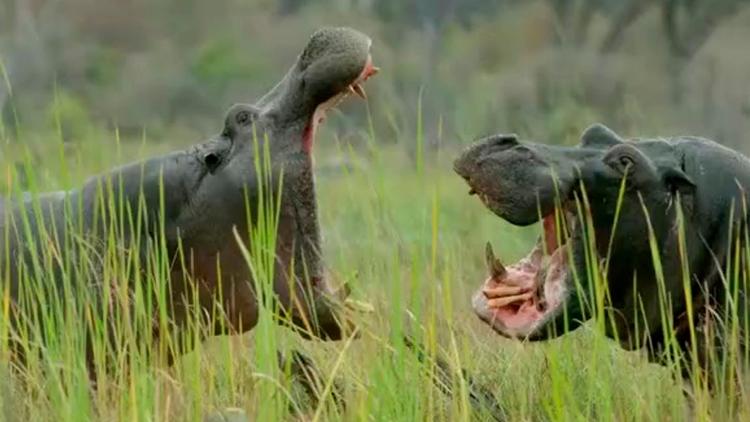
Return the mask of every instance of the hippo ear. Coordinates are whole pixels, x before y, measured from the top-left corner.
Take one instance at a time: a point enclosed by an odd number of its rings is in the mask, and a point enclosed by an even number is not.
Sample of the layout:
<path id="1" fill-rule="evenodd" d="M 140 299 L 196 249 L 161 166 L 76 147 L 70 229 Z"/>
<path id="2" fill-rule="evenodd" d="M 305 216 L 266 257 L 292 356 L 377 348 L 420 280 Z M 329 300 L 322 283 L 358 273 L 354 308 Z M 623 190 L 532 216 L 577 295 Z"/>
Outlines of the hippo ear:
<path id="1" fill-rule="evenodd" d="M 663 178 L 664 182 L 671 192 L 678 192 L 682 195 L 691 195 L 695 193 L 696 187 L 695 183 L 691 179 L 684 171 L 675 167 L 669 167 L 663 171 Z"/>
<path id="2" fill-rule="evenodd" d="M 581 142 L 580 146 L 586 148 L 608 148 L 623 143 L 623 139 L 619 137 L 616 133 L 601 123 L 595 123 L 584 130 L 581 136 Z"/>

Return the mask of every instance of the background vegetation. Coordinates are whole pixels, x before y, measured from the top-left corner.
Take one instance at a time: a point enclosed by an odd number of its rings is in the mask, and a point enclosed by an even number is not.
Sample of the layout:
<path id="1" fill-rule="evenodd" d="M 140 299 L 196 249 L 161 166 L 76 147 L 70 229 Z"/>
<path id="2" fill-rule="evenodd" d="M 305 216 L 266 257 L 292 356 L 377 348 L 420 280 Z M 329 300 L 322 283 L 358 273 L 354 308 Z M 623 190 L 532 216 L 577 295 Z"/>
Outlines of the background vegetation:
<path id="1" fill-rule="evenodd" d="M 468 420 L 471 408 L 464 388 L 450 398 L 438 391 L 400 340 L 405 308 L 413 311 L 427 328 L 428 344 L 443 351 L 451 363 L 468 369 L 493 391 L 512 420 L 681 420 L 688 407 L 670 370 L 647 364 L 640 354 L 622 352 L 588 326 L 568 338 L 543 344 L 521 345 L 502 339 L 476 320 L 469 306 L 469 296 L 484 276 L 483 246 L 489 237 L 506 260 L 519 258 L 537 236 L 538 228 L 519 229 L 503 223 L 466 195 L 466 187 L 450 169 L 450 161 L 460 146 L 483 133 L 510 132 L 548 143 L 574 144 L 582 128 L 598 120 L 627 136 L 701 135 L 749 152 L 750 114 L 750 8 L 742 0 L 533 0 L 413 0 L 220 0 L 209 2 L 194 0 L 1 0 L 0 5 L 0 160 L 4 174 L 0 186 L 6 192 L 14 182 L 28 188 L 27 164 L 38 187 L 48 190 L 75 187 L 90 175 L 128 161 L 195 143 L 219 131 L 224 111 L 234 102 L 251 102 L 281 77 L 316 26 L 352 25 L 373 37 L 373 57 L 383 71 L 367 84 L 369 102 L 348 101 L 329 118 L 317 141 L 316 156 L 327 263 L 338 278 L 353 281 L 356 295 L 376 305 L 362 339 L 350 344 L 307 343 L 281 329 L 265 330 L 234 339 L 215 338 L 170 369 L 138 367 L 133 377 L 107 379 L 94 399 L 36 373 L 24 389 L 11 386 L 3 394 L 3 417 L 33 420 L 198 420 L 210 410 L 238 406 L 255 415 L 302 419 L 298 412 L 261 413 L 266 403 L 257 388 L 285 380 L 282 374 L 264 372 L 272 366 L 267 356 L 252 351 L 272 340 L 283 349 L 298 347 L 316 357 L 326 373 L 344 380 L 348 409 L 343 412 L 324 406 L 303 410 L 304 418 L 363 420 Z M 703 392 L 694 411 L 701 418 L 729 418 L 726 395 L 711 399 Z M 61 353 L 57 366 L 79 361 Z"/>

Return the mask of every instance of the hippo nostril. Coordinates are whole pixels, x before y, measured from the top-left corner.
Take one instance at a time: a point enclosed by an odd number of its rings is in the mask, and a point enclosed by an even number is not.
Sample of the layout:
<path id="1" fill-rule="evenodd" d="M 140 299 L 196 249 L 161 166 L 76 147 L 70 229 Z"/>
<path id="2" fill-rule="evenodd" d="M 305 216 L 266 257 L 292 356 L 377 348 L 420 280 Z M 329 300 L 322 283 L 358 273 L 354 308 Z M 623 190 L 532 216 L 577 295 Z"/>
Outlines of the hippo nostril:
<path id="1" fill-rule="evenodd" d="M 207 153 L 204 157 L 204 163 L 207 168 L 208 168 L 209 172 L 213 173 L 217 167 L 221 164 L 221 161 L 220 156 L 212 152 L 211 153 Z"/>

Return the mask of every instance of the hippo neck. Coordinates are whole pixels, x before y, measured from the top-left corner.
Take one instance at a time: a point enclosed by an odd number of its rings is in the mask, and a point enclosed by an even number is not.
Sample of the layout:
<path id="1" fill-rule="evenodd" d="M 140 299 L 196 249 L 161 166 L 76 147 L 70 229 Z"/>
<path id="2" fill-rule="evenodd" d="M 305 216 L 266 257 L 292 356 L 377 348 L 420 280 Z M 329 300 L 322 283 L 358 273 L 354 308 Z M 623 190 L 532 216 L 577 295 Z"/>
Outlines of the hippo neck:
<path id="1" fill-rule="evenodd" d="M 322 277 L 321 246 L 321 239 L 316 196 L 316 191 L 311 158 L 308 154 L 301 154 L 293 162 L 290 170 L 285 173 L 285 177 L 288 182 L 284 182 L 284 193 L 285 197 L 280 224 L 292 224 L 294 228 L 292 239 L 293 245 L 287 245 L 295 248 L 293 253 L 295 270 L 298 277 L 305 276 L 312 277 Z"/>
<path id="2" fill-rule="evenodd" d="M 265 95 L 254 105 L 266 115 L 273 115 L 276 121 L 280 124 L 287 124 L 298 120 L 305 121 L 310 119 L 315 110 L 316 106 L 312 100 L 303 95 L 304 82 L 298 69 L 298 65 L 296 63 L 286 74 L 283 79 L 279 82 Z"/>

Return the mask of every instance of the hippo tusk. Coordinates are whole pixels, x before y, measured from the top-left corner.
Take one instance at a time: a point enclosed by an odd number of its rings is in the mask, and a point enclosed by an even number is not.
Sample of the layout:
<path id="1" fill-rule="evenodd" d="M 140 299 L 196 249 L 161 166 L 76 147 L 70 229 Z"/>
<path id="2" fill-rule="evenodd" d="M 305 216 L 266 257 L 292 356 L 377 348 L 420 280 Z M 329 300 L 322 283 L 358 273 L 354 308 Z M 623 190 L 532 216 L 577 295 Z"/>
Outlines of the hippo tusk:
<path id="1" fill-rule="evenodd" d="M 363 313 L 373 313 L 375 310 L 374 306 L 370 303 L 349 298 L 348 298 L 343 302 L 346 308 L 356 312 Z"/>
<path id="2" fill-rule="evenodd" d="M 370 303 L 353 299 L 349 297 L 351 293 L 351 288 L 348 281 L 343 283 L 335 293 L 335 297 L 343 298 L 344 307 L 353 311 L 363 313 L 370 313 L 374 312 L 374 306 Z"/>
<path id="3" fill-rule="evenodd" d="M 352 85 L 351 84 L 350 88 L 355 94 L 364 100 L 367 100 L 367 96 L 365 91 L 363 87 L 358 83 L 356 83 Z"/>
<path id="4" fill-rule="evenodd" d="M 489 273 L 492 278 L 498 278 L 504 276 L 506 272 L 505 268 L 499 259 L 495 257 L 495 255 L 491 243 L 488 241 L 486 245 L 486 260 L 487 266 Z"/>

